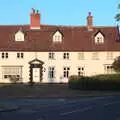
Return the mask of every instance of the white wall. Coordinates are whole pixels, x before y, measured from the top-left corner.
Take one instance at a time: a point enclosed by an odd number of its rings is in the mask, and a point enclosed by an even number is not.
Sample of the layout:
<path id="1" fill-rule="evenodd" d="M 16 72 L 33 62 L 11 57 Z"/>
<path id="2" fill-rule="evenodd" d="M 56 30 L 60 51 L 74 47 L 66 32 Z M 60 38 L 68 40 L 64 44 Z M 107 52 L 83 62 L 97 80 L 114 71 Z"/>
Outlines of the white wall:
<path id="1" fill-rule="evenodd" d="M 84 67 L 85 71 L 85 75 L 91 75 L 100 74 L 104 74 L 104 64 L 113 64 L 111 63 L 115 60 L 107 60 L 107 52 L 99 52 L 99 60 L 92 60 L 92 52 L 84 52 L 85 59 L 83 60 L 78 60 L 78 52 L 70 52 L 70 59 L 68 60 L 63 60 L 63 52 L 55 52 L 55 60 L 49 60 L 48 57 L 48 52 L 41 52 L 37 53 L 37 58 L 42 61 L 44 62 L 44 64 L 43 66 L 45 71 L 43 73 L 43 82 L 49 82 L 48 75 L 48 67 L 51 66 L 55 67 L 56 71 L 56 80 L 55 78 L 54 82 L 67 82 L 67 79 L 60 79 L 63 74 L 63 67 L 68 66 L 66 67 L 70 67 L 70 75 L 74 75 L 78 73 L 78 67 Z M 28 82 L 29 80 L 29 65 L 28 63 L 34 59 L 36 58 L 35 52 L 24 52 L 24 57 L 23 59 L 17 58 L 17 52 L 8 52 L 9 56 L 6 60 L 6 58 L 3 59 L 0 57 L 0 82 L 10 82 L 8 81 L 10 80 L 6 81 L 7 80 L 2 78 L 2 71 L 1 67 L 4 66 L 23 66 L 22 72 L 23 82 Z M 114 58 L 120 55 L 120 52 L 113 52 Z M 0 56 L 1 56 L 2 51 L 1 53 L 0 51 Z"/>

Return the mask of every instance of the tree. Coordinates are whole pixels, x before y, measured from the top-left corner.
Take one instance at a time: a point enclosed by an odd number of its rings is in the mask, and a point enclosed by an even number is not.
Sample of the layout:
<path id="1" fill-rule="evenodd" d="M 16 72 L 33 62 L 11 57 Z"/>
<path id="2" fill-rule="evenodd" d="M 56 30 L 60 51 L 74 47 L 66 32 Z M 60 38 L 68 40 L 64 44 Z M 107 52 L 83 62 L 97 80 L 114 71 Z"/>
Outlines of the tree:
<path id="1" fill-rule="evenodd" d="M 114 61 L 112 64 L 113 68 L 116 72 L 120 72 L 120 56 L 118 56 Z"/>
<path id="2" fill-rule="evenodd" d="M 118 14 L 117 13 L 115 17 L 116 21 L 120 21 L 120 13 L 119 13 Z M 120 4 L 118 4 L 118 9 L 120 9 Z"/>

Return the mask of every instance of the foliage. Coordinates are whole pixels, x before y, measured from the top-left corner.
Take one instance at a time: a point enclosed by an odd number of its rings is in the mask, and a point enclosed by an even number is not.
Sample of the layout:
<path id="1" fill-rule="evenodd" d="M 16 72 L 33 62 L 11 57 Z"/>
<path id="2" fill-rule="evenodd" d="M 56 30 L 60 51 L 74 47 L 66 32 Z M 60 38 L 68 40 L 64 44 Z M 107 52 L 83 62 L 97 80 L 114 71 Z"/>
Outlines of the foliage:
<path id="1" fill-rule="evenodd" d="M 117 13 L 115 17 L 116 21 L 120 21 L 120 13 L 119 13 L 118 14 Z M 118 4 L 118 9 L 120 9 L 120 4 Z"/>
<path id="2" fill-rule="evenodd" d="M 114 61 L 112 65 L 114 70 L 117 72 L 120 72 L 120 56 L 118 57 L 114 60 Z"/>
<path id="3" fill-rule="evenodd" d="M 68 81 L 69 87 L 70 88 L 74 89 L 87 90 L 120 90 L 120 75 L 118 74 L 114 74 L 110 75 L 102 75 L 87 77 L 83 76 L 85 77 L 71 76 L 69 79 L 69 83 Z"/>
<path id="4" fill-rule="evenodd" d="M 16 75 L 13 75 L 9 76 L 9 81 L 10 79 L 11 83 L 15 83 L 19 82 L 20 79 L 15 76 Z"/>

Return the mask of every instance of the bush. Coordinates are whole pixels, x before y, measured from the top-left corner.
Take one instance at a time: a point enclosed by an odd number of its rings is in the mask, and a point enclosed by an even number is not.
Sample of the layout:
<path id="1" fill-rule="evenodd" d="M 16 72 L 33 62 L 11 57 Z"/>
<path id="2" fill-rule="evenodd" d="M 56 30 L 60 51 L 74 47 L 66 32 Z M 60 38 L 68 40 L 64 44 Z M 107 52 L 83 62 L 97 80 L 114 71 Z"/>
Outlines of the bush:
<path id="1" fill-rule="evenodd" d="M 69 87 L 70 88 L 74 89 L 87 90 L 120 90 L 120 75 L 118 74 L 114 74 L 110 75 L 100 75 L 88 77 L 79 76 L 81 77 L 77 76 L 71 76 L 69 79 L 69 83 L 68 81 Z"/>
<path id="2" fill-rule="evenodd" d="M 9 76 L 9 81 L 10 79 L 11 83 L 16 83 L 20 81 L 20 79 L 14 75 L 10 75 L 12 76 Z"/>

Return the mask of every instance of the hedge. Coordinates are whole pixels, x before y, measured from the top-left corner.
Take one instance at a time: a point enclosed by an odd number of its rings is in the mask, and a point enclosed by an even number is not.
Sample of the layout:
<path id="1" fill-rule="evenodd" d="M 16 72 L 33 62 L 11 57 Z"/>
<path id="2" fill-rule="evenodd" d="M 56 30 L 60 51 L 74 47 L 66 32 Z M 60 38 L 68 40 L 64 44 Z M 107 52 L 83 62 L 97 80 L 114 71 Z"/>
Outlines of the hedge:
<path id="1" fill-rule="evenodd" d="M 69 87 L 70 88 L 74 89 L 87 90 L 120 90 L 120 75 L 118 74 L 113 74 L 111 75 L 100 75 L 88 77 L 82 76 L 73 76 L 69 77 L 69 83 L 68 81 Z"/>

